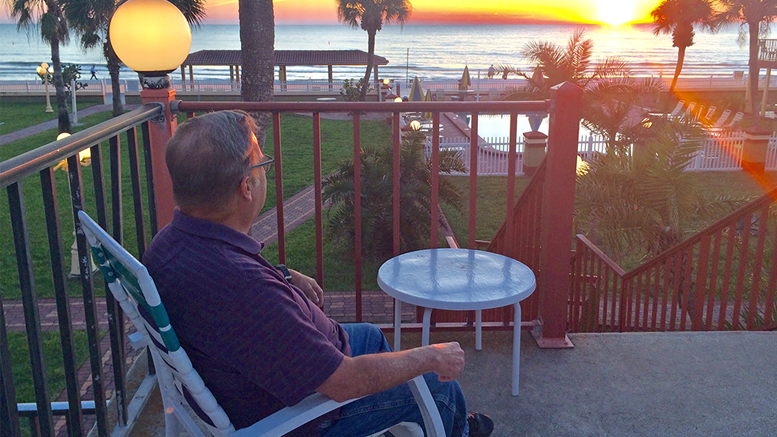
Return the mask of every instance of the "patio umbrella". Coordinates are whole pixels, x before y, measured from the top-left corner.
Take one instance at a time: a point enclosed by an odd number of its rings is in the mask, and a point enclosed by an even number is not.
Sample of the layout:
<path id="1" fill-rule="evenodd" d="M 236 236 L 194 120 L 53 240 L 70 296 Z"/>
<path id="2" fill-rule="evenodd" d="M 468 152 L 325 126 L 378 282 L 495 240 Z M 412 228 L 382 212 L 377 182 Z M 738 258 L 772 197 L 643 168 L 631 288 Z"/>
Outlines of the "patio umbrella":
<path id="1" fill-rule="evenodd" d="M 465 68 L 463 72 L 462 77 L 459 83 L 459 89 L 462 90 L 467 90 L 470 85 L 471 87 L 471 80 L 468 68 L 468 66 L 465 66 Z"/>
<path id="2" fill-rule="evenodd" d="M 408 101 L 417 101 L 419 102 L 424 101 L 424 94 L 419 80 L 417 76 L 414 79 L 412 87 L 409 96 Z"/>
<path id="3" fill-rule="evenodd" d="M 531 113 L 527 114 L 532 131 L 538 131 L 543 119 L 548 115 L 542 111 L 538 113 Z M 541 69 L 538 66 L 534 71 L 532 75 L 532 80 L 536 85 L 541 87 L 544 81 L 544 77 Z"/>
<path id="4" fill-rule="evenodd" d="M 432 94 L 430 88 L 426 93 L 424 97 L 423 101 L 427 102 L 431 102 L 432 100 Z M 432 118 L 432 113 L 427 111 L 424 115 L 424 119 L 428 120 Z"/>

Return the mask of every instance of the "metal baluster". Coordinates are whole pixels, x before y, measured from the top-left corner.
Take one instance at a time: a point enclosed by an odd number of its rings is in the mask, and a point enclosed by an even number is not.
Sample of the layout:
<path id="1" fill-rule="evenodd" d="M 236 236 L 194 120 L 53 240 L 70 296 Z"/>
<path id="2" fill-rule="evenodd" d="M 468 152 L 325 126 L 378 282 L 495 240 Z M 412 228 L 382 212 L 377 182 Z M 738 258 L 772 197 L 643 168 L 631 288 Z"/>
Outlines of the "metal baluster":
<path id="1" fill-rule="evenodd" d="M 70 436 L 83 436 L 83 416 L 81 408 L 80 389 L 77 373 L 78 367 L 75 356 L 75 349 L 72 328 L 72 319 L 70 309 L 62 243 L 62 237 L 56 191 L 56 185 L 53 168 L 50 167 L 41 171 L 40 176 L 45 214 L 46 218 L 50 257 L 62 350 L 63 354 L 63 362 L 69 409 L 66 417 Z"/>
<path id="2" fill-rule="evenodd" d="M 126 134 L 132 187 L 134 212 L 135 218 L 136 236 L 138 248 L 138 259 L 141 259 L 146 249 L 146 241 L 143 203 L 142 198 L 142 186 L 140 178 L 140 167 L 138 150 L 137 145 L 137 135 L 136 128 L 131 128 Z"/>
<path id="3" fill-rule="evenodd" d="M 79 260 L 80 277 L 83 295 L 87 334 L 90 356 L 90 361 L 96 412 L 96 422 L 98 435 L 103 436 L 108 435 L 107 424 L 107 412 L 103 385 L 104 381 L 102 366 L 102 357 L 97 319 L 97 312 L 91 268 L 90 257 L 87 247 L 87 242 L 78 217 L 78 211 L 84 210 L 83 190 L 80 165 L 77 154 L 68 158 L 68 171 L 70 190 Z M 99 150 L 99 147 L 93 147 L 91 151 Z M 92 165 L 96 164 L 94 157 Z"/>
<path id="4" fill-rule="evenodd" d="M 121 309 L 106 285 L 106 301 L 109 320 L 109 331 L 111 346 L 111 351 L 114 379 L 114 390 L 117 402 L 118 422 L 122 426 L 126 425 L 128 418 L 126 391 L 126 378 L 124 340 L 124 325 L 123 314 Z M 123 244 L 123 229 L 121 167 L 120 137 L 117 135 L 109 138 L 110 162 L 112 221 L 112 236 L 119 244 Z"/>
<path id="5" fill-rule="evenodd" d="M 40 424 L 44 435 L 49 436 L 54 436 L 53 420 L 48 387 L 46 379 L 40 319 L 33 272 L 32 259 L 23 193 L 21 182 L 16 182 L 7 187 L 8 197 L 19 278 L 24 310 L 25 324 L 29 348 L 34 389 Z"/>
<path id="6" fill-rule="evenodd" d="M 153 175 L 153 167 L 151 155 L 151 150 L 149 128 L 149 122 L 144 122 L 141 126 L 141 130 L 143 141 L 144 162 L 145 166 L 147 187 L 151 235 L 153 237 L 158 233 L 158 225 L 156 217 L 156 212 L 155 193 Z M 149 360 L 149 364 L 153 361 Z"/>

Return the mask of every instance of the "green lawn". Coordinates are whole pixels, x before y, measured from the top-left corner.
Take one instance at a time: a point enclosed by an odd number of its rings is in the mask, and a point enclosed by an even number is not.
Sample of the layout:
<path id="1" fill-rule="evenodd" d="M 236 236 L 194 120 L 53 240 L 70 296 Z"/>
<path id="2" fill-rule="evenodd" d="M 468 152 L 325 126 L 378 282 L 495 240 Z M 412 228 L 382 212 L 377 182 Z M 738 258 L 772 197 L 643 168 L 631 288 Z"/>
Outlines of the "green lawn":
<path id="1" fill-rule="evenodd" d="M 32 103 L 6 102 L 0 103 L 0 120 L 3 124 L 0 127 L 0 136 L 31 126 L 48 121 L 57 119 L 56 104 L 54 97 L 52 93 L 52 106 L 55 112 L 49 113 L 45 113 L 45 102 L 42 97 L 40 103 Z M 100 103 L 93 101 L 79 102 L 77 103 L 79 111 Z M 79 118 L 79 122 L 83 122 L 87 120 Z"/>

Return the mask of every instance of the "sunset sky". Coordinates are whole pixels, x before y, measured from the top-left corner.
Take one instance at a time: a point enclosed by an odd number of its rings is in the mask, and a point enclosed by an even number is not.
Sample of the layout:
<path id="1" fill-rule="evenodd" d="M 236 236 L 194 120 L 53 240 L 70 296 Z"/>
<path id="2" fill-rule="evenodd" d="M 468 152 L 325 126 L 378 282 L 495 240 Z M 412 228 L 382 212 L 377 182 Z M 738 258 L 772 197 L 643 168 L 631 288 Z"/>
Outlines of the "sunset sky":
<path id="1" fill-rule="evenodd" d="M 463 23 L 506 24 L 553 22 L 565 21 L 570 22 L 619 24 L 631 22 L 650 22 L 649 13 L 659 0 L 489 0 L 480 2 L 471 0 L 411 0 L 414 10 L 407 24 Z M 274 6 L 276 23 L 300 23 L 337 24 L 335 2 L 326 0 L 274 0 Z M 208 22 L 224 23 L 237 21 L 237 0 L 207 0 L 206 10 L 208 15 Z M 0 21 L 8 22 L 7 13 L 4 9 L 0 14 Z"/>

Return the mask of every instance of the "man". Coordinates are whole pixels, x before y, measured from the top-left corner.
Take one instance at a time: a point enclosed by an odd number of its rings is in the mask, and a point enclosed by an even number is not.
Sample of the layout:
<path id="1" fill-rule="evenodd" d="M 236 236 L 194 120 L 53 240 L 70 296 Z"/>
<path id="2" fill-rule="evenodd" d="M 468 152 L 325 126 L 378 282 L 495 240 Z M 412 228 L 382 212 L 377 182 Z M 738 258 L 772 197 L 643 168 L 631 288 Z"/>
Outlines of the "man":
<path id="1" fill-rule="evenodd" d="M 313 279 L 283 266 L 272 266 L 259 255 L 263 246 L 246 235 L 264 204 L 272 158 L 264 155 L 257 142 L 253 118 L 242 111 L 224 111 L 193 118 L 180 126 L 166 148 L 166 161 L 172 180 L 177 209 L 172 222 L 157 235 L 142 259 L 155 281 L 176 332 L 196 368 L 237 429 L 245 427 L 286 406 L 293 405 L 316 391 L 337 401 L 367 396 L 298 431 L 296 435 L 357 436 L 369 435 L 403 421 L 423 423 L 420 412 L 405 381 L 423 373 L 435 400 L 449 436 L 467 436 L 487 436 L 494 426 L 488 417 L 477 413 L 467 418 L 466 403 L 455 379 L 464 367 L 464 353 L 456 342 L 439 344 L 393 353 L 380 330 L 369 324 L 341 325 L 325 316 L 319 306 L 323 304 L 323 291 Z"/>
<path id="2" fill-rule="evenodd" d="M 488 78 L 491 79 L 493 78 L 496 72 L 496 70 L 493 64 L 492 63 L 488 70 Z"/>
<path id="3" fill-rule="evenodd" d="M 97 80 L 96 73 L 96 67 L 97 66 L 93 65 L 90 70 L 91 74 L 90 80 Z"/>

